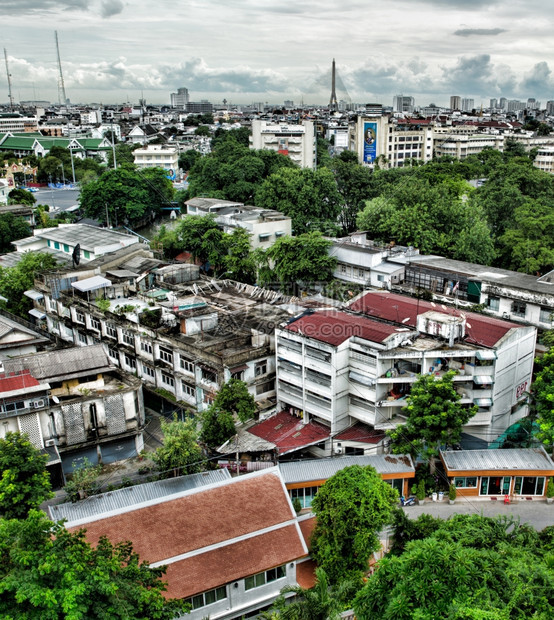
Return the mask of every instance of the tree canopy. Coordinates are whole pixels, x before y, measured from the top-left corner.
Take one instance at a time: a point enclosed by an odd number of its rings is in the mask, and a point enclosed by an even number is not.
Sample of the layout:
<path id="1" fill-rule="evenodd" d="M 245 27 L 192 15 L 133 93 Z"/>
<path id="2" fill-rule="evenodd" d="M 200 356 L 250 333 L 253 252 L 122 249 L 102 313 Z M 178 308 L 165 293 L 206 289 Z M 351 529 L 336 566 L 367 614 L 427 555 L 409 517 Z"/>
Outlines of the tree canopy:
<path id="1" fill-rule="evenodd" d="M 172 421 L 161 419 L 161 429 L 164 436 L 163 445 L 152 453 L 152 459 L 162 474 L 167 477 L 171 475 L 176 476 L 195 473 L 203 470 L 203 457 L 201 449 L 198 443 L 198 434 L 195 423 L 191 418 L 181 422 L 175 415 Z"/>
<path id="2" fill-rule="evenodd" d="M 403 414 L 408 416 L 407 421 L 387 433 L 391 439 L 393 452 L 399 454 L 419 454 L 432 459 L 437 456 L 441 445 L 452 446 L 460 442 L 462 428 L 478 410 L 477 406 L 467 407 L 459 403 L 461 398 L 454 388 L 452 380 L 455 375 L 455 371 L 449 371 L 440 377 L 433 375 L 420 375 L 414 383 L 410 393 L 407 397 L 407 405 L 403 410 Z"/>
<path id="3" fill-rule="evenodd" d="M 162 580 L 166 567 L 150 567 L 147 562 L 141 562 L 129 542 L 113 544 L 103 536 L 94 548 L 85 539 L 85 530 L 70 532 L 60 523 L 52 523 L 43 512 L 32 510 L 25 520 L 0 519 L 0 617 L 32 620 L 85 620 L 91 618 L 100 620 L 125 619 L 171 619 L 188 610 L 183 602 L 164 598 L 165 584 Z"/>
<path id="4" fill-rule="evenodd" d="M 378 534 L 385 525 L 391 521 L 393 510 L 398 501 L 398 492 L 383 480 L 372 466 L 353 465 L 342 469 L 327 480 L 319 490 L 312 503 L 312 509 L 317 517 L 316 524 L 312 537 L 312 556 L 320 567 L 324 569 L 332 583 L 355 577 L 361 578 L 362 573 L 368 570 L 370 555 L 381 547 Z"/>
<path id="5" fill-rule="evenodd" d="M 41 454 L 39 450 L 32 445 L 27 435 L 23 435 L 17 432 L 8 432 L 4 438 L 0 438 L 0 514 L 7 519 L 17 519 L 26 517 L 29 510 L 37 508 L 44 501 L 52 496 L 49 474 L 46 470 L 47 456 Z"/>
<path id="6" fill-rule="evenodd" d="M 15 188 L 10 191 L 8 195 L 8 204 L 11 205 L 22 204 L 20 205 L 32 206 L 37 202 L 32 192 L 24 189 Z"/>
<path id="7" fill-rule="evenodd" d="M 554 453 L 554 349 L 550 349 L 541 357 L 536 359 L 536 375 L 531 387 L 533 396 L 532 402 L 533 406 L 533 412 L 537 417 L 537 422 L 539 426 L 539 431 L 536 437 Z"/>
<path id="8" fill-rule="evenodd" d="M 24 218 L 15 216 L 13 213 L 5 213 L 0 215 L 0 252 L 3 253 L 13 251 L 12 241 L 18 240 L 27 237 L 31 236 L 32 232 L 30 227 Z"/>

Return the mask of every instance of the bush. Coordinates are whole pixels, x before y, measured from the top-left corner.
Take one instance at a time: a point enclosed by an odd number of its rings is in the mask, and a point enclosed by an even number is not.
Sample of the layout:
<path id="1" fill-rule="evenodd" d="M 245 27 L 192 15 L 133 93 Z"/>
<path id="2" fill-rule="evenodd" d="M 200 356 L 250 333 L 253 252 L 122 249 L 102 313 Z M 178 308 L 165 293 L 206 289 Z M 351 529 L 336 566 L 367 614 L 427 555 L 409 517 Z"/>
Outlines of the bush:
<path id="1" fill-rule="evenodd" d="M 455 501 L 457 494 L 457 489 L 454 483 L 451 483 L 449 487 L 448 494 L 449 500 Z"/>
<path id="2" fill-rule="evenodd" d="M 553 498 L 554 496 L 554 478 L 550 477 L 548 481 L 547 487 L 546 490 L 546 497 L 549 498 Z"/>
<path id="3" fill-rule="evenodd" d="M 424 500 L 426 496 L 425 485 L 425 479 L 421 478 L 418 483 L 416 492 L 416 496 L 419 501 Z"/>
<path id="4" fill-rule="evenodd" d="M 294 509 L 297 514 L 299 514 L 302 509 L 301 503 L 299 499 L 295 497 L 292 503 Z"/>

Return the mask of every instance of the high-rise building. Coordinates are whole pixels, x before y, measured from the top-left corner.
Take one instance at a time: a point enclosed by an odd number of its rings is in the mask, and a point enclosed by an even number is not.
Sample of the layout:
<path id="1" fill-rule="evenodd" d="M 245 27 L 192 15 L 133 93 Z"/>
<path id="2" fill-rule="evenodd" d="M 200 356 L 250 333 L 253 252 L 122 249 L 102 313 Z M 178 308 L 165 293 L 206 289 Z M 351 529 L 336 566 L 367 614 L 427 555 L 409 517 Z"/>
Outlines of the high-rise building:
<path id="1" fill-rule="evenodd" d="M 450 109 L 453 110 L 461 110 L 461 97 L 459 96 L 451 96 L 450 99 Z"/>
<path id="2" fill-rule="evenodd" d="M 463 111 L 470 112 L 475 108 L 474 99 L 472 98 L 462 98 L 461 101 L 461 110 Z"/>
<path id="3" fill-rule="evenodd" d="M 508 102 L 507 98 L 503 97 L 501 97 L 499 101 L 499 106 L 501 110 L 506 110 L 507 108 L 507 102 Z"/>
<path id="4" fill-rule="evenodd" d="M 189 101 L 189 94 L 188 89 L 183 87 L 178 89 L 176 93 L 171 93 L 170 98 L 171 96 L 171 107 L 175 108 L 184 109 Z"/>
<path id="5" fill-rule="evenodd" d="M 491 98 L 490 101 L 489 108 L 492 110 L 494 110 L 498 108 L 498 102 L 496 98 Z"/>
<path id="6" fill-rule="evenodd" d="M 394 96 L 393 102 L 393 108 L 395 112 L 406 113 L 411 113 L 414 111 L 415 103 L 414 98 L 409 96 L 405 96 L 401 95 Z"/>
<path id="7" fill-rule="evenodd" d="M 528 98 L 527 103 L 527 109 L 531 110 L 535 110 L 540 108 L 540 102 L 535 99 L 536 98 Z"/>
<path id="8" fill-rule="evenodd" d="M 554 100 L 548 100 L 546 104 L 546 113 L 549 115 L 554 115 Z"/>

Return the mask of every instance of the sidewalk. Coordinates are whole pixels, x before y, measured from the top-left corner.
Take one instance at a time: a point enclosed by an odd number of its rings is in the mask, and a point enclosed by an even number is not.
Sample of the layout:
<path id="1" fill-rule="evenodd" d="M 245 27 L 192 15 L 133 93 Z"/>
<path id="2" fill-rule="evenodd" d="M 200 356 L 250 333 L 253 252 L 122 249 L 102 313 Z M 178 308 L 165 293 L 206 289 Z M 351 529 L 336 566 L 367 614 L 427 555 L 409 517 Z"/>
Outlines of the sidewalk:
<path id="1" fill-rule="evenodd" d="M 528 523 L 539 531 L 548 526 L 554 525 L 554 504 L 547 504 L 544 500 L 520 501 L 505 505 L 502 499 L 494 501 L 489 499 L 471 498 L 458 498 L 454 505 L 449 505 L 447 498 L 441 502 L 434 502 L 426 498 L 424 506 L 405 506 L 404 511 L 409 518 L 416 519 L 422 514 L 426 513 L 434 517 L 446 519 L 455 514 L 482 514 L 489 517 L 500 515 L 511 515 L 520 518 L 521 523 Z"/>

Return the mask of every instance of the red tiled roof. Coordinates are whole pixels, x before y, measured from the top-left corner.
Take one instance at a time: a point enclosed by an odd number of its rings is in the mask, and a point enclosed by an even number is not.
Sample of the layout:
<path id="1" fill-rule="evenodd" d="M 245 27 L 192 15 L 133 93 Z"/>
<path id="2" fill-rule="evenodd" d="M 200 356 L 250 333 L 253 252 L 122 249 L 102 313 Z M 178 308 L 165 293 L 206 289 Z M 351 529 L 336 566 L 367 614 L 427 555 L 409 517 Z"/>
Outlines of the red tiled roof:
<path id="1" fill-rule="evenodd" d="M 457 316 L 461 314 L 460 310 L 421 300 L 392 293 L 379 292 L 377 293 L 368 293 L 351 304 L 350 309 L 373 317 L 396 322 L 412 327 L 416 327 L 417 315 L 430 311 L 440 312 L 445 314 Z M 520 327 L 520 325 L 503 320 L 470 312 L 462 311 L 467 318 L 466 329 L 466 342 L 487 347 L 494 347 L 499 340 L 512 329 Z"/>
<path id="2" fill-rule="evenodd" d="M 316 523 L 316 519 L 315 515 L 310 518 L 304 519 L 298 521 L 299 526 L 307 547 L 309 551 L 311 548 L 311 537 L 315 527 Z"/>
<path id="3" fill-rule="evenodd" d="M 24 371 L 5 374 L 0 374 L 0 393 L 24 389 L 30 387 L 38 386 L 40 382 L 30 375 L 30 370 L 22 370 Z"/>
<path id="4" fill-rule="evenodd" d="M 288 498 L 284 493 L 280 477 L 273 473 L 260 476 L 247 476 L 224 485 L 204 490 L 175 499 L 104 518 L 85 524 L 87 541 L 96 544 L 102 535 L 107 535 L 112 542 L 131 540 L 135 551 L 140 555 L 141 559 L 156 562 L 243 535 L 287 521 L 293 517 Z M 256 497 L 263 497 L 263 502 L 252 501 Z"/>
<path id="5" fill-rule="evenodd" d="M 365 424 L 359 422 L 346 429 L 335 436 L 335 440 L 344 441 L 348 440 L 372 444 L 377 444 L 385 437 L 385 433 L 374 429 Z"/>
<path id="6" fill-rule="evenodd" d="M 323 441 L 329 437 L 330 433 L 330 428 L 315 422 L 305 423 L 299 418 L 284 411 L 248 429 L 249 432 L 259 437 L 276 445 L 278 451 L 281 455 L 294 450 Z"/>
<path id="7" fill-rule="evenodd" d="M 357 336 L 373 342 L 381 343 L 392 334 L 396 333 L 395 327 L 343 312 L 337 311 L 323 311 L 305 315 L 286 326 L 286 329 L 334 346 L 341 344 L 352 336 Z"/>
<path id="8" fill-rule="evenodd" d="M 168 569 L 164 578 L 168 583 L 168 589 L 164 596 L 172 598 L 184 598 L 257 573 L 288 563 L 306 555 L 304 548 L 295 525 L 292 524 L 254 537 L 198 554 L 180 561 L 168 564 Z M 250 502 L 257 501 L 250 497 Z"/>
<path id="9" fill-rule="evenodd" d="M 316 562 L 312 560 L 307 560 L 297 564 L 296 571 L 296 576 L 297 582 L 299 586 L 305 589 L 310 589 L 314 587 L 316 583 L 316 579 L 315 570 L 317 566 Z"/>

